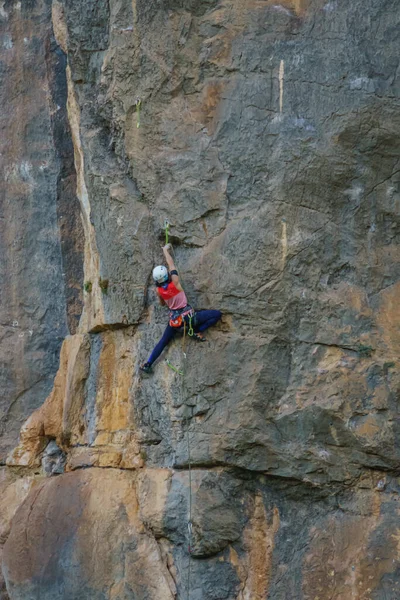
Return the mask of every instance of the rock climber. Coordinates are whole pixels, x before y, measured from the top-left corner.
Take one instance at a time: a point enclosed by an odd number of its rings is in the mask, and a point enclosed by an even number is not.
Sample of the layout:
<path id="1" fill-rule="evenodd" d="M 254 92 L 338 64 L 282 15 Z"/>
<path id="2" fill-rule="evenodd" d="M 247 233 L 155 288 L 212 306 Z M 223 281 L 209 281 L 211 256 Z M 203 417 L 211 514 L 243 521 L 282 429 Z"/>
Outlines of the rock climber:
<path id="1" fill-rule="evenodd" d="M 179 280 L 179 275 L 170 252 L 172 244 L 168 244 L 163 247 L 163 252 L 168 266 L 168 270 L 164 265 L 156 266 L 153 270 L 152 276 L 156 285 L 160 303 L 168 307 L 170 319 L 162 337 L 153 350 L 148 359 L 140 368 L 144 373 L 150 373 L 153 364 L 178 331 L 183 331 L 185 324 L 188 329 L 193 328 L 193 339 L 200 342 L 207 341 L 201 332 L 214 325 L 220 320 L 222 315 L 220 311 L 216 310 L 203 310 L 195 311 L 188 303 L 187 297 Z"/>

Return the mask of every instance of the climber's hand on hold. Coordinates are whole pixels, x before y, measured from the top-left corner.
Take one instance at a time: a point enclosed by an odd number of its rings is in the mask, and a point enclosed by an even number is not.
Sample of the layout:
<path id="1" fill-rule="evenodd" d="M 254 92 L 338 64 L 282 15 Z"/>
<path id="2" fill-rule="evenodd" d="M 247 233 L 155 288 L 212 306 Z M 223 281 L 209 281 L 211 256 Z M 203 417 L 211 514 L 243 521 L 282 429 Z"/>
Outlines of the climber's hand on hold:
<path id="1" fill-rule="evenodd" d="M 171 249 L 171 245 L 170 244 L 166 244 L 168 245 L 163 246 L 163 251 L 168 267 L 169 271 L 177 269 L 176 268 L 174 262 L 170 254 L 169 250 Z"/>
<path id="2" fill-rule="evenodd" d="M 173 259 L 169 251 L 173 248 L 171 244 L 166 244 L 163 248 L 163 252 L 166 260 L 171 277 L 171 279 L 179 291 L 184 291 L 180 283 L 178 273 Z"/>

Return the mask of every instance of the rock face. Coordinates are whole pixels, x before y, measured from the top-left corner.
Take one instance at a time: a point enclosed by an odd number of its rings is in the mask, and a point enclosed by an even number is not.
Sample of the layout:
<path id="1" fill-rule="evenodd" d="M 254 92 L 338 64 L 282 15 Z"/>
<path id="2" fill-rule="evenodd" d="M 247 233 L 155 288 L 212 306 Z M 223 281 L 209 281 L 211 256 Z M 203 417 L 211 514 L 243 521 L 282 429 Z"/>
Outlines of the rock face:
<path id="1" fill-rule="evenodd" d="M 4 550 L 5 573 L 11 597 L 19 598 L 36 597 L 50 600 L 58 597 L 99 599 L 108 598 L 163 598 L 167 600 L 174 598 L 175 586 L 155 539 L 148 535 L 138 516 L 137 503 L 133 484 L 134 475 L 128 471 L 92 469 L 52 479 L 32 492 L 15 516 L 12 530 Z M 32 549 L 28 540 L 34 541 L 41 537 L 40 545 Z"/>
<path id="2" fill-rule="evenodd" d="M 46 0 L 1 3 L 0 18 L 1 55 L 0 60 L 0 132 L 0 255 L 0 390 L 0 464 L 4 464 L 8 452 L 16 443 L 21 424 L 44 400 L 51 390 L 58 363 L 61 342 L 67 334 L 75 332 L 81 311 L 83 243 L 80 212 L 76 194 L 76 178 L 73 156 L 73 149 L 66 112 L 66 60 L 55 43 L 52 33 L 50 3 Z"/>
<path id="3" fill-rule="evenodd" d="M 0 8 L 2 35 L 2 164 L 4 168 L 1 229 L 2 270 L 0 355 L 2 362 L 3 452 L 8 454 L 0 492 L 0 505 L 7 505 L 0 539 L 4 580 L 1 600 L 133 600 L 162 599 L 223 600 L 393 600 L 400 595 L 400 529 L 397 522 L 400 487 L 399 353 L 400 119 L 398 51 L 399 17 L 396 0 L 321 1 L 317 0 L 166 0 L 36 0 L 25 4 L 12 0 Z M 183 377 L 160 359 L 151 378 L 141 378 L 138 367 L 164 330 L 167 317 L 150 284 L 151 268 L 160 262 L 165 219 L 169 224 L 176 260 L 190 300 L 198 308 L 220 308 L 224 320 L 208 334 L 208 346 L 179 338 L 168 349 L 168 359 Z M 37 333 L 17 337 L 36 313 Z"/>

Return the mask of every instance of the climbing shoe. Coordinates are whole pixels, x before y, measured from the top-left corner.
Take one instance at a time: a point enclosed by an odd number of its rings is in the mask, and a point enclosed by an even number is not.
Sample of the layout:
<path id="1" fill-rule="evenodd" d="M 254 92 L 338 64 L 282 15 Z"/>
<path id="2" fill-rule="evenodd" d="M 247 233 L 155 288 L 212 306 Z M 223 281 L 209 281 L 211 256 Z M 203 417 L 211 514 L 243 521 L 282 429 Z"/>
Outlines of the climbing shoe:
<path id="1" fill-rule="evenodd" d="M 192 337 L 195 340 L 199 342 L 204 342 L 208 341 L 206 339 L 201 333 L 195 332 Z"/>
<path id="2" fill-rule="evenodd" d="M 150 374 L 152 373 L 152 365 L 147 362 L 142 365 L 140 365 L 140 369 L 143 373 Z"/>

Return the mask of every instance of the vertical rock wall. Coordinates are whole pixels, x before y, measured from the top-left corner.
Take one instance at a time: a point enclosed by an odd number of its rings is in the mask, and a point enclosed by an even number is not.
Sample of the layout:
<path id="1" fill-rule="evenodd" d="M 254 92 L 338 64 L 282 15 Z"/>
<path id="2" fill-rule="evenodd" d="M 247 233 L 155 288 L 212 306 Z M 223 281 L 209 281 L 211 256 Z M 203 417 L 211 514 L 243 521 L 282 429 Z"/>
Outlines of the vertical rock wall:
<path id="1" fill-rule="evenodd" d="M 67 281 L 84 283 L 84 304 L 77 331 L 71 327 L 61 350 L 59 369 L 46 401 L 22 426 L 19 444 L 9 452 L 1 486 L 3 499 L 12 498 L 0 539 L 4 545 L 2 568 L 10 600 L 90 599 L 297 600 L 393 600 L 399 596 L 399 370 L 399 138 L 398 8 L 394 0 L 332 1 L 180 0 L 57 0 L 29 7 L 43 22 L 50 96 L 50 146 L 56 165 L 50 204 L 54 213 L 54 240 L 59 258 L 60 309 L 65 315 L 76 300 Z M 176 258 L 190 299 L 197 308 L 221 308 L 224 320 L 208 334 L 208 346 L 177 339 L 167 351 L 173 366 L 186 369 L 184 381 L 160 359 L 151 378 L 141 378 L 138 368 L 166 325 L 166 312 L 157 306 L 150 282 L 151 266 L 160 262 L 164 220 L 169 220 Z M 20 4 L 5 2 L 7 28 Z M 56 299 L 43 282 L 36 291 L 52 302 Z M 19 484 L 27 493 L 13 493 Z"/>
<path id="2" fill-rule="evenodd" d="M 74 334 L 81 313 L 82 279 L 82 225 L 77 199 L 72 145 L 66 113 L 66 57 L 55 42 L 52 32 L 51 3 L 44 0 L 35 2 L 2 2 L 0 14 L 0 40 L 1 46 L 0 69 L 0 131 L 0 255 L 0 464 L 5 464 L 7 453 L 16 443 L 20 426 L 33 410 L 42 404 L 51 389 L 58 366 L 59 352 L 62 341 L 69 332 Z"/>

